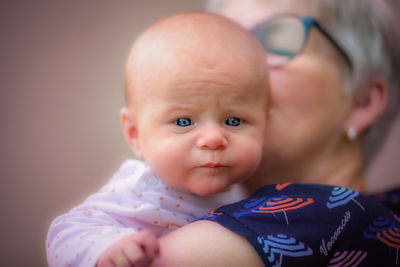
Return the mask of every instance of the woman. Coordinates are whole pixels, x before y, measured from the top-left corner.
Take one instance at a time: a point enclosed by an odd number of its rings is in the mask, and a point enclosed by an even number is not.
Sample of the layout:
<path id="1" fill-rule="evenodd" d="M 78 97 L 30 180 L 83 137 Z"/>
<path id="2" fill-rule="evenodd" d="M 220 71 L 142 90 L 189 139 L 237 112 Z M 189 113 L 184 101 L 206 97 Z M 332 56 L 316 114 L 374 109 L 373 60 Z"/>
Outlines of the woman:
<path id="1" fill-rule="evenodd" d="M 217 1 L 209 1 L 212 10 L 235 20 L 253 32 L 265 49 L 270 66 L 271 90 L 271 110 L 263 161 L 259 170 L 246 185 L 249 195 L 265 184 L 300 183 L 331 185 L 349 189 L 351 193 L 365 192 L 364 173 L 381 144 L 392 121 L 398 105 L 399 77 L 396 73 L 400 66 L 400 56 L 397 50 L 400 44 L 395 11 L 399 4 L 393 1 L 355 0 L 351 1 L 311 0 L 282 1 L 262 0 L 235 0 Z M 278 265 L 283 263 L 275 258 L 266 259 L 243 231 L 215 220 L 220 223 L 200 221 L 184 227 L 162 239 L 161 248 L 162 256 L 158 265 L 203 266 L 261 266 L 268 263 Z M 375 255 L 369 250 L 369 257 L 358 249 L 358 258 L 353 258 L 353 266 L 360 264 L 367 266 L 391 257 L 389 262 L 395 266 L 400 264 L 398 232 L 399 219 L 388 210 L 366 197 L 359 195 L 361 201 L 372 208 L 368 215 L 376 218 L 384 216 L 389 217 L 394 226 L 393 246 L 381 248 L 386 254 Z M 338 219 L 343 225 L 334 229 L 332 242 L 313 249 L 314 255 L 326 253 L 325 266 L 335 257 L 333 248 L 346 247 L 346 241 L 361 238 L 355 235 L 356 230 L 339 235 L 351 216 L 343 210 L 344 217 Z M 235 212 L 236 205 L 219 210 L 227 218 Z M 329 218 L 328 211 L 316 210 L 317 218 Z M 287 226 L 284 219 L 272 235 L 278 234 Z M 299 266 L 319 266 L 311 262 L 297 264 Z M 269 188 L 259 194 L 265 195 L 274 189 Z M 296 185 L 298 192 L 309 189 Z M 320 224 L 330 225 L 330 220 L 322 220 Z M 336 189 L 322 186 L 322 191 Z M 299 213 L 297 217 L 303 219 L 305 215 Z M 273 223 L 281 215 L 274 215 Z M 316 238 L 319 232 L 310 232 Z M 364 243 L 373 242 L 366 238 Z M 359 211 L 365 208 L 360 205 Z M 319 187 L 314 193 L 318 194 Z"/>
<path id="2" fill-rule="evenodd" d="M 251 179 L 253 191 L 266 183 L 303 182 L 338 185 L 364 191 L 363 172 L 380 145 L 396 111 L 398 98 L 398 76 L 395 72 L 399 66 L 398 42 L 392 19 L 395 14 L 391 14 L 387 7 L 374 1 L 279 1 L 232 1 L 213 1 L 220 13 L 237 21 L 250 30 L 256 30 L 256 35 L 264 46 L 268 46 L 270 64 L 275 65 L 270 69 L 271 85 L 271 104 L 270 129 L 267 135 L 264 161 L 255 180 Z M 329 39 L 316 27 L 309 27 L 309 34 L 305 35 L 301 24 L 282 18 L 274 23 L 282 29 L 281 35 L 263 36 L 266 30 L 262 24 L 266 19 L 282 13 L 291 13 L 316 18 L 333 39 Z M 278 43 L 281 49 L 292 50 L 288 56 L 273 55 L 273 50 Z M 266 43 L 265 39 L 277 38 Z"/>

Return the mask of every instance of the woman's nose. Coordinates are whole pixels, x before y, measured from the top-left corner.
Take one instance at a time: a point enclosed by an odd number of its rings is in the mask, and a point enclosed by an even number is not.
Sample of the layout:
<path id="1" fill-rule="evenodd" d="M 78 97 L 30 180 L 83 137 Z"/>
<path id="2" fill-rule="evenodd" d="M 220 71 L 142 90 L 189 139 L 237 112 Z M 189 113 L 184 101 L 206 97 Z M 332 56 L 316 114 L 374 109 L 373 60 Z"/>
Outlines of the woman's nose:
<path id="1" fill-rule="evenodd" d="M 197 140 L 197 146 L 201 149 L 218 150 L 222 150 L 226 148 L 228 144 L 228 140 L 219 127 L 205 127 L 200 134 Z"/>

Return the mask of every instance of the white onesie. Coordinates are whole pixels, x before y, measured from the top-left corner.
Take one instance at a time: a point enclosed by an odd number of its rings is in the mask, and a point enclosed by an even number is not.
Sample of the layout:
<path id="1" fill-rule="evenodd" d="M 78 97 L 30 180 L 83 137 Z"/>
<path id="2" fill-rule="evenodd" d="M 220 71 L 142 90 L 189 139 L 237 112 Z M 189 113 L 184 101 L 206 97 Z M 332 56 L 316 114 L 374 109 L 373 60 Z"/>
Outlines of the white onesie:
<path id="1" fill-rule="evenodd" d="M 223 205 L 238 201 L 245 197 L 244 193 L 239 185 L 235 185 L 227 192 L 208 197 L 201 197 L 177 191 L 165 185 L 156 177 L 145 163 L 135 160 L 127 160 L 107 184 L 98 192 L 87 198 L 84 202 L 67 213 L 58 217 L 51 223 L 47 238 L 47 259 L 50 266 L 95 266 L 98 259 L 112 244 L 124 237 L 144 229 L 151 231 L 158 237 L 162 236 Z"/>

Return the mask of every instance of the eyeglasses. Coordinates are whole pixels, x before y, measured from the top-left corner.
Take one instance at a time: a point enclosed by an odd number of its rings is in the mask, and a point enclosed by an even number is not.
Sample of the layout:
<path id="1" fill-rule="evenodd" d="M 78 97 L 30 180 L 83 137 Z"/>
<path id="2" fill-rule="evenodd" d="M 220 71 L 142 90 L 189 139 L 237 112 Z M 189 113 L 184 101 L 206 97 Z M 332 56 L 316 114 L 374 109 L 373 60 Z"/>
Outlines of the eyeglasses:
<path id="1" fill-rule="evenodd" d="M 251 32 L 257 39 L 268 55 L 268 63 L 270 67 L 276 67 L 281 66 L 288 62 L 302 52 L 306 44 L 310 30 L 313 26 L 318 29 L 337 50 L 343 57 L 346 63 L 352 69 L 352 63 L 348 55 L 338 43 L 334 39 L 314 18 L 306 16 L 302 16 L 295 14 L 279 14 L 279 15 L 272 17 L 250 30 Z"/>

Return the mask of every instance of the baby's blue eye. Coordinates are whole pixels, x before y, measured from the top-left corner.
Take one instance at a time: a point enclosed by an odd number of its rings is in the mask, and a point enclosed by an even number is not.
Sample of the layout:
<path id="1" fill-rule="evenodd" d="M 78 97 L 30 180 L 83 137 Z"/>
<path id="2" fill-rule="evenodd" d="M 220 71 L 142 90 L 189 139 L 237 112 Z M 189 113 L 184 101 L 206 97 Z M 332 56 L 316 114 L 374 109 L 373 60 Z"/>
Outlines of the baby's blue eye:
<path id="1" fill-rule="evenodd" d="M 230 126 L 236 126 L 236 127 L 240 125 L 242 122 L 242 120 L 238 118 L 234 117 L 229 117 L 231 118 L 227 118 L 225 123 Z"/>
<path id="2" fill-rule="evenodd" d="M 190 118 L 178 118 L 175 122 L 176 125 L 180 127 L 187 127 L 193 124 L 192 123 L 192 122 Z"/>

